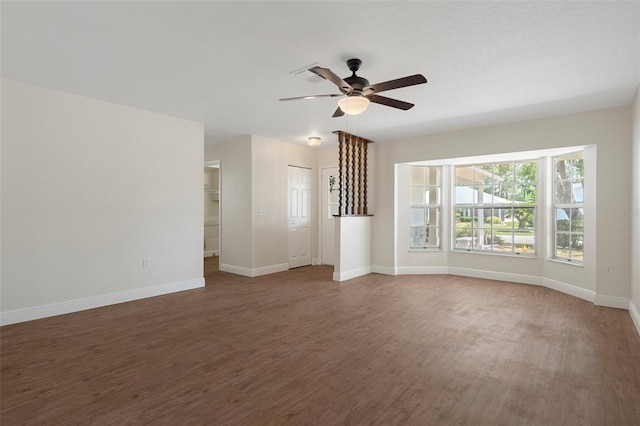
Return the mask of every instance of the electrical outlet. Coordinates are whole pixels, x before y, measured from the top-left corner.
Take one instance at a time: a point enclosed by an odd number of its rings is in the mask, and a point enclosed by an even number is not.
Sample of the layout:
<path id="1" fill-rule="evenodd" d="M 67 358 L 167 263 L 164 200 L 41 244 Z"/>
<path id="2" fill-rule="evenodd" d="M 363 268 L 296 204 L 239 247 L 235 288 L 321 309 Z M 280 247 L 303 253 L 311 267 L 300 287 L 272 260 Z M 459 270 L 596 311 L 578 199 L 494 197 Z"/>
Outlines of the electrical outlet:
<path id="1" fill-rule="evenodd" d="M 606 265 L 604 269 L 605 274 L 609 275 L 613 275 L 613 267 L 609 265 Z"/>
<path id="2" fill-rule="evenodd" d="M 147 270 L 151 268 L 151 263 L 150 259 L 146 258 L 144 258 L 142 262 L 142 265 L 143 269 Z"/>

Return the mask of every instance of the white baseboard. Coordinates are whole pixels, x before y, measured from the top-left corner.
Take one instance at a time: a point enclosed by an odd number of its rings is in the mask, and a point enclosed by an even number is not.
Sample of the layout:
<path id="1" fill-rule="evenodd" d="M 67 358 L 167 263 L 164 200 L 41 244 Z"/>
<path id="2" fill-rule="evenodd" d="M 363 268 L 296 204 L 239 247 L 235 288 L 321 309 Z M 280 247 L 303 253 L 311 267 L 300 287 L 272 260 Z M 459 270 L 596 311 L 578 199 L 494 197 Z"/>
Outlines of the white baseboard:
<path id="1" fill-rule="evenodd" d="M 598 306 L 602 306 L 607 307 L 623 309 L 628 309 L 630 300 L 627 298 L 612 296 L 602 295 L 596 294 L 593 303 Z"/>
<path id="2" fill-rule="evenodd" d="M 379 266 L 374 265 L 373 267 L 372 265 L 372 272 L 387 275 L 391 275 L 393 276 L 398 275 L 397 268 L 393 267 Z"/>
<path id="3" fill-rule="evenodd" d="M 448 267 L 448 273 L 452 275 L 457 275 L 477 278 L 511 282 L 534 285 L 543 285 L 542 277 L 520 274 L 508 273 L 474 269 L 455 267 Z"/>
<path id="4" fill-rule="evenodd" d="M 27 308 L 4 312 L 0 313 L 0 325 L 6 325 L 33 320 L 85 310 L 162 295 L 177 292 L 204 287 L 205 284 L 204 277 L 194 279 L 119 292 L 73 300 Z"/>
<path id="5" fill-rule="evenodd" d="M 406 267 L 397 267 L 396 269 L 398 275 L 414 275 L 427 274 L 425 275 L 434 274 L 449 274 L 449 268 L 445 266 L 408 266 Z"/>
<path id="6" fill-rule="evenodd" d="M 547 278 L 543 278 L 543 286 L 576 297 L 593 303 L 595 298 L 595 292 L 579 287 L 566 283 Z"/>
<path id="7" fill-rule="evenodd" d="M 640 334 L 640 314 L 632 300 L 629 300 L 628 309 L 635 326 L 638 333 L 639 336 Z"/>
<path id="8" fill-rule="evenodd" d="M 289 270 L 289 263 L 283 263 L 281 264 L 271 265 L 263 267 L 258 268 L 254 268 L 252 271 L 253 275 L 250 276 L 255 277 L 275 273 Z"/>
<path id="9" fill-rule="evenodd" d="M 226 264 L 220 264 L 219 267 L 220 271 L 232 273 L 248 277 L 255 277 L 288 270 L 289 268 L 288 262 L 282 264 L 272 265 L 264 267 L 256 268 L 249 268 Z"/>
<path id="10" fill-rule="evenodd" d="M 372 269 L 369 265 L 368 267 L 364 267 L 353 269 L 348 271 L 340 272 L 333 272 L 333 280 L 341 282 L 358 277 L 372 273 Z"/>
<path id="11" fill-rule="evenodd" d="M 529 275 L 489 271 L 454 267 L 449 267 L 449 274 L 502 281 L 541 286 L 567 294 L 593 303 L 595 299 L 595 292 L 570 284 L 543 277 Z M 606 299 L 609 303 L 613 303 L 613 300 Z M 616 300 L 616 303 L 621 302 Z"/>
<path id="12" fill-rule="evenodd" d="M 214 251 L 212 250 L 205 250 L 204 253 L 204 257 L 210 257 L 214 256 Z"/>
<path id="13" fill-rule="evenodd" d="M 319 258 L 312 258 L 312 265 L 321 265 L 321 259 Z"/>

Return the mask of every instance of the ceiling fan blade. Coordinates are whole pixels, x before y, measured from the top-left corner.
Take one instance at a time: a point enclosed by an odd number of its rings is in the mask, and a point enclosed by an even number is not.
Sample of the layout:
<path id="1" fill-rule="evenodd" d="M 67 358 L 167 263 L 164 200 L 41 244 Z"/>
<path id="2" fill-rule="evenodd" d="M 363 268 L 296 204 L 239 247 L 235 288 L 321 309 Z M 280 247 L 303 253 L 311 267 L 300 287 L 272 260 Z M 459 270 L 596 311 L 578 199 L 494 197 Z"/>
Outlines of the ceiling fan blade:
<path id="1" fill-rule="evenodd" d="M 338 117 L 340 117 L 344 115 L 344 112 L 338 107 L 332 116 L 333 118 Z"/>
<path id="2" fill-rule="evenodd" d="M 363 89 L 363 94 L 368 95 L 372 93 L 378 93 L 389 90 L 405 87 L 421 84 L 427 83 L 427 79 L 423 75 L 419 74 L 414 75 L 405 77 L 371 85 Z"/>
<path id="3" fill-rule="evenodd" d="M 372 102 L 387 106 L 392 107 L 403 110 L 407 110 L 413 108 L 414 104 L 394 99 L 377 95 L 370 95 L 366 97 Z"/>
<path id="4" fill-rule="evenodd" d="M 352 86 L 332 72 L 330 69 L 317 66 L 308 70 L 332 82 L 344 93 L 349 93 L 355 89 Z"/>
<path id="5" fill-rule="evenodd" d="M 336 97 L 345 96 L 342 94 L 323 94 L 321 95 L 313 95 L 296 97 L 284 98 L 278 99 L 281 101 L 299 100 L 302 99 L 310 99 L 326 97 Z"/>

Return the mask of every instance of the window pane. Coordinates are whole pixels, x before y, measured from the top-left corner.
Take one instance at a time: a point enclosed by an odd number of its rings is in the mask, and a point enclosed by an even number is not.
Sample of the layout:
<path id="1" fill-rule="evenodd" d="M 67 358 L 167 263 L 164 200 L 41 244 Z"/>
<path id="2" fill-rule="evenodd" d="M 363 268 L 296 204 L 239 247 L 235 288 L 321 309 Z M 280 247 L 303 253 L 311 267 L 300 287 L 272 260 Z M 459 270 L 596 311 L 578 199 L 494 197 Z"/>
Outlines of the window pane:
<path id="1" fill-rule="evenodd" d="M 426 204 L 434 205 L 435 204 L 439 204 L 440 202 L 440 188 L 436 187 L 427 187 L 425 192 L 425 196 Z"/>
<path id="2" fill-rule="evenodd" d="M 456 166 L 455 169 L 456 181 L 456 185 L 468 185 L 474 183 L 474 168 L 471 166 Z"/>
<path id="3" fill-rule="evenodd" d="M 440 222 L 439 217 L 440 209 L 437 207 L 426 208 L 427 217 L 426 215 L 426 223 L 430 226 L 438 226 Z"/>
<path id="4" fill-rule="evenodd" d="M 520 163 L 515 163 L 514 168 L 514 174 L 516 182 L 522 184 L 536 184 L 537 180 L 537 162 L 533 161 L 528 162 Z"/>
<path id="5" fill-rule="evenodd" d="M 556 208 L 556 231 L 570 231 L 570 214 L 571 209 Z"/>
<path id="6" fill-rule="evenodd" d="M 430 247 L 439 247 L 440 245 L 439 227 L 436 227 L 431 226 L 427 227 L 427 246 Z"/>
<path id="7" fill-rule="evenodd" d="M 411 219 L 410 226 L 414 227 L 415 226 L 425 226 L 426 223 L 425 218 L 425 209 L 423 208 L 411 208 Z"/>
<path id="8" fill-rule="evenodd" d="M 522 233 L 532 234 L 534 227 L 535 209 L 527 207 L 528 208 L 519 207 L 513 209 L 513 216 L 515 220 L 514 225 L 515 230 Z"/>
<path id="9" fill-rule="evenodd" d="M 495 169 L 494 170 L 495 174 L 494 181 L 495 184 L 505 183 L 509 183 L 514 181 L 513 170 L 513 163 L 500 163 L 495 165 Z"/>
<path id="10" fill-rule="evenodd" d="M 524 185 L 516 185 L 515 187 L 514 202 L 528 204 L 533 204 L 536 202 L 537 190 L 535 185 L 529 184 Z"/>
<path id="11" fill-rule="evenodd" d="M 494 187 L 494 204 L 510 204 L 513 202 L 514 194 L 514 187 L 512 183 L 504 183 Z"/>
<path id="12" fill-rule="evenodd" d="M 472 188 L 473 192 L 473 204 L 483 205 L 486 204 L 491 204 L 492 202 L 491 187 L 480 186 Z"/>
<path id="13" fill-rule="evenodd" d="M 578 249 L 572 249 L 571 252 L 571 258 L 572 260 L 582 262 L 584 259 L 584 254 L 582 248 Z"/>
<path id="14" fill-rule="evenodd" d="M 474 171 L 475 173 L 475 183 L 479 184 L 483 184 L 490 185 L 494 182 L 493 171 L 494 167 L 493 164 L 483 164 L 476 167 Z"/>
<path id="15" fill-rule="evenodd" d="M 422 186 L 412 186 L 410 189 L 410 204 L 413 205 L 424 205 L 425 203 L 425 194 L 424 187 Z"/>
<path id="16" fill-rule="evenodd" d="M 416 248 L 421 248 L 426 247 L 427 239 L 427 228 L 423 226 L 424 227 L 411 227 L 411 239 L 410 246 Z"/>
<path id="17" fill-rule="evenodd" d="M 578 181 L 574 181 L 571 185 L 572 195 L 576 203 L 580 203 L 580 204 L 584 202 L 584 193 L 583 182 L 584 181 L 580 180 Z"/>
<path id="18" fill-rule="evenodd" d="M 491 228 L 486 227 L 479 231 L 479 244 L 481 249 L 486 250 L 492 250 L 494 244 L 496 244 L 497 235 L 495 233 Z"/>
<path id="19" fill-rule="evenodd" d="M 436 186 L 440 186 L 441 182 L 442 168 L 440 167 L 427 167 L 425 173 L 425 177 L 426 185 Z"/>
<path id="20" fill-rule="evenodd" d="M 583 218 L 584 216 L 584 208 L 571 208 L 570 211 L 571 218 L 570 225 L 570 229 L 572 233 L 577 232 L 582 233 L 584 230 Z"/>
<path id="21" fill-rule="evenodd" d="M 575 203 L 573 188 L 573 183 L 569 180 L 565 180 L 556 181 L 555 188 L 555 203 L 560 204 L 571 204 Z"/>
<path id="22" fill-rule="evenodd" d="M 414 166 L 410 167 L 410 184 L 413 185 L 424 185 L 425 183 L 425 167 L 423 166 Z"/>
<path id="23" fill-rule="evenodd" d="M 513 245 L 514 237 L 511 232 L 505 233 L 496 232 L 496 241 L 497 247 L 493 249 L 497 251 L 508 252 L 513 252 Z"/>
<path id="24" fill-rule="evenodd" d="M 474 196 L 476 192 L 474 188 L 467 186 L 455 186 L 455 204 L 473 204 L 476 197 Z"/>

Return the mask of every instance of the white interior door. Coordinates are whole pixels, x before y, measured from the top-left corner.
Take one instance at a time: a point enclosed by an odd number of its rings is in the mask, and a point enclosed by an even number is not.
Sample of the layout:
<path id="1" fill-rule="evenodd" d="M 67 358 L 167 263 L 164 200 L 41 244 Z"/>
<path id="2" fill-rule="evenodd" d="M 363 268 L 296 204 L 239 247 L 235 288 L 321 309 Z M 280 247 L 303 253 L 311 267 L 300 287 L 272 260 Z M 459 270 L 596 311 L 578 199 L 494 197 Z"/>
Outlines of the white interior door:
<path id="1" fill-rule="evenodd" d="M 334 243 L 335 237 L 334 233 L 335 229 L 335 220 L 333 216 L 338 214 L 339 190 L 339 176 L 337 167 L 323 168 L 321 174 L 321 246 L 321 264 L 334 265 L 335 247 Z"/>
<path id="2" fill-rule="evenodd" d="M 288 238 L 289 260 L 289 267 L 294 268 L 311 264 L 311 170 L 297 167 L 289 166 L 288 171 Z"/>

